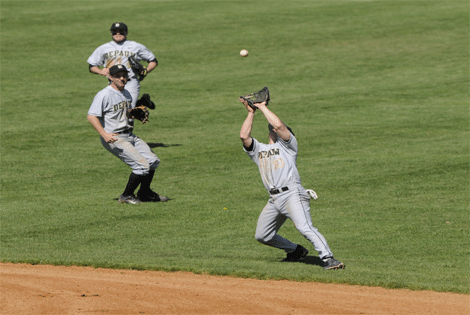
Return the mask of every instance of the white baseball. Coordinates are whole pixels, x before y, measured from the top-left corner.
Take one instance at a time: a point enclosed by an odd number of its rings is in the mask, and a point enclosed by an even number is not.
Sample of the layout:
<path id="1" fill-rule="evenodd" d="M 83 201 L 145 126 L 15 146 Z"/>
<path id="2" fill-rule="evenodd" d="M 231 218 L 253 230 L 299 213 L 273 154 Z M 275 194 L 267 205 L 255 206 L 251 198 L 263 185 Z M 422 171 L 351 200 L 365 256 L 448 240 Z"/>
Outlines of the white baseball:
<path id="1" fill-rule="evenodd" d="M 244 49 L 240 51 L 240 56 L 245 57 L 247 57 L 249 53 L 248 52 L 246 49 Z"/>

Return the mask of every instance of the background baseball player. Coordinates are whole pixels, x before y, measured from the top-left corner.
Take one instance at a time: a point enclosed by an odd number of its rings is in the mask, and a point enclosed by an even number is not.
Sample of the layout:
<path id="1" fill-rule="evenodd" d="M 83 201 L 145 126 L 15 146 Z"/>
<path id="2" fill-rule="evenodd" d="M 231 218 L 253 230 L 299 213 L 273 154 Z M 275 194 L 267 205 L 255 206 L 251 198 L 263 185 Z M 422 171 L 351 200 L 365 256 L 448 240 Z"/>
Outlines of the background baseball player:
<path id="1" fill-rule="evenodd" d="M 130 174 L 128 182 L 124 191 L 119 197 L 118 202 L 136 204 L 142 201 L 150 202 L 167 201 L 167 197 L 161 196 L 151 190 L 150 185 L 160 161 L 157 156 L 143 140 L 133 134 L 133 127 L 134 119 L 130 119 L 134 110 L 132 103 L 132 97 L 129 92 L 125 89 L 128 79 L 128 71 L 124 65 L 114 65 L 109 70 L 109 78 L 112 83 L 96 94 L 88 112 L 87 119 L 98 133 L 99 133 L 102 145 L 109 151 L 132 168 L 132 173 Z M 136 197 L 134 193 L 139 185 L 141 185 Z"/>
<path id="2" fill-rule="evenodd" d="M 89 67 L 89 71 L 93 73 L 108 76 L 110 67 L 117 64 L 124 64 L 130 73 L 126 88 L 132 96 L 133 101 L 133 106 L 135 106 L 140 92 L 140 81 L 158 65 L 158 61 L 153 53 L 143 45 L 134 41 L 127 40 L 128 28 L 124 23 L 117 22 L 112 24 L 110 31 L 112 35 L 113 40 L 98 47 L 87 60 Z M 133 72 L 129 59 L 131 55 L 138 61 L 144 60 L 149 64 L 138 74 Z"/>
<path id="3" fill-rule="evenodd" d="M 297 261 L 308 254 L 307 249 L 288 240 L 276 234 L 287 218 L 291 219 L 300 233 L 312 243 L 319 256 L 324 262 L 324 269 L 334 269 L 345 268 L 344 264 L 335 259 L 324 237 L 312 224 L 310 212 L 310 199 L 317 196 L 313 191 L 308 192 L 301 184 L 301 180 L 297 169 L 296 162 L 298 151 L 297 141 L 294 134 L 272 111 L 268 109 L 265 102 L 255 104 L 253 109 L 246 100 L 241 97 L 238 99 L 244 104 L 248 111 L 248 115 L 243 124 L 240 133 L 240 137 L 243 143 L 244 150 L 258 166 L 264 186 L 270 194 L 269 200 L 259 216 L 255 238 L 263 244 L 284 250 L 287 254 L 286 261 Z M 264 144 L 251 137 L 252 127 L 255 113 L 258 108 L 268 120 L 269 138 L 269 144 Z"/>

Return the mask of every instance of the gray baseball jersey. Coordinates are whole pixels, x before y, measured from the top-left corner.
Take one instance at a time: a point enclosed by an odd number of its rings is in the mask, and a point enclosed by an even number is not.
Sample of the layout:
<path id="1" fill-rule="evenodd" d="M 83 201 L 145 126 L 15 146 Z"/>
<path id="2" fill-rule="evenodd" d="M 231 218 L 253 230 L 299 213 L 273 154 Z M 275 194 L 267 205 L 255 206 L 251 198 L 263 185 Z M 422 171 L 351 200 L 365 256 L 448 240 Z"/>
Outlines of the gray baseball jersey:
<path id="1" fill-rule="evenodd" d="M 260 174 L 264 185 L 267 190 L 282 188 L 291 184 L 301 184 L 301 180 L 296 165 L 298 149 L 297 141 L 294 135 L 291 134 L 289 141 L 287 142 L 279 138 L 277 142 L 273 144 L 264 144 L 259 142 L 253 138 L 253 149 L 251 152 L 244 149 L 253 161 L 258 165 Z"/>
<path id="2" fill-rule="evenodd" d="M 118 133 L 128 129 L 133 129 L 133 120 L 127 119 L 127 110 L 131 108 L 132 98 L 129 92 L 125 88 L 123 91 L 119 91 L 109 86 L 98 92 L 93 101 L 89 109 L 88 114 L 98 117 L 101 124 L 107 133 Z"/>
<path id="3" fill-rule="evenodd" d="M 133 71 L 127 57 L 134 56 L 137 61 L 145 60 L 146 62 L 156 59 L 155 55 L 147 48 L 143 45 L 134 41 L 126 40 L 121 43 L 117 43 L 113 41 L 109 42 L 98 47 L 87 60 L 90 65 L 99 67 L 102 66 L 108 68 L 114 65 L 119 64 L 125 65 L 129 72 L 129 76 L 132 80 L 137 77 Z"/>

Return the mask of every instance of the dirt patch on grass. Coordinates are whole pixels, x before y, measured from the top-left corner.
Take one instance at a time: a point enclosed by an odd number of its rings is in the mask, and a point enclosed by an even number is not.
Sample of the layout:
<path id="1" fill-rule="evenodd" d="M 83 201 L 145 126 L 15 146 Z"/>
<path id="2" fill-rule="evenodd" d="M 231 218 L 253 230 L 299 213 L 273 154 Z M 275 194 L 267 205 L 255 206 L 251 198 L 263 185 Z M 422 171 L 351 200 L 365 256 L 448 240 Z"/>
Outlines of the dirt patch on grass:
<path id="1" fill-rule="evenodd" d="M 0 264 L 1 291 L 0 314 L 180 314 L 369 314 L 373 315 L 386 314 L 470 314 L 470 295 L 424 291 L 396 290 L 387 290 L 383 288 L 284 281 L 267 281 L 203 275 L 181 272 L 170 273 L 150 271 L 99 269 L 88 267 L 71 267 L 44 265 L 8 264 Z"/>

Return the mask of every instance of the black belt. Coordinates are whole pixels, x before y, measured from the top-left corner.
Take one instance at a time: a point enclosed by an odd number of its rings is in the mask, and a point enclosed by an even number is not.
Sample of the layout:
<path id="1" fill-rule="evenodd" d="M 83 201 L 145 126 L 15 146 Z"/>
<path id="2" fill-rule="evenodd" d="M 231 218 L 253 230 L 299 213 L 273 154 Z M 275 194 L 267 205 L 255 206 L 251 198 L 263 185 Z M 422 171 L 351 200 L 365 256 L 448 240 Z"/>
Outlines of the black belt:
<path id="1" fill-rule="evenodd" d="M 126 134 L 130 133 L 128 134 L 132 133 L 133 129 L 131 127 L 130 129 L 126 129 L 120 132 L 117 132 L 117 134 Z"/>
<path id="2" fill-rule="evenodd" d="M 286 186 L 287 187 L 283 187 L 278 189 L 273 189 L 268 192 L 273 195 L 278 194 L 285 191 L 289 190 L 290 189 Z"/>

